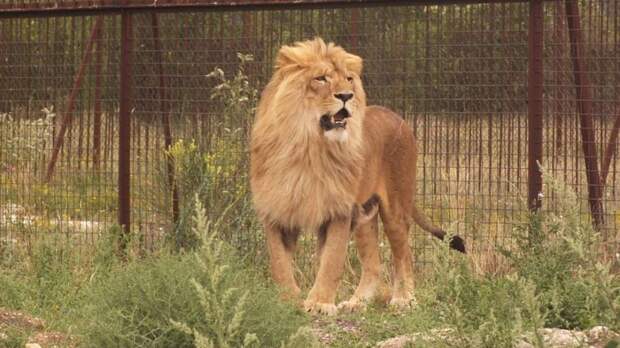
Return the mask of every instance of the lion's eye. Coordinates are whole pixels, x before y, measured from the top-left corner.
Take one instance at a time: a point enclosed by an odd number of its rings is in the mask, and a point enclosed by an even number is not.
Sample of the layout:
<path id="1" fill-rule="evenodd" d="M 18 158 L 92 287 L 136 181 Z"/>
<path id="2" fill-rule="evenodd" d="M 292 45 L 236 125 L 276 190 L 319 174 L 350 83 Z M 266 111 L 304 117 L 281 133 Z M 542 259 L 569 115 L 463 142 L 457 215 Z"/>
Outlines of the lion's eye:
<path id="1" fill-rule="evenodd" d="M 327 79 L 325 75 L 323 75 L 321 76 L 315 77 L 315 80 L 323 82 L 327 82 Z"/>
<path id="2" fill-rule="evenodd" d="M 348 78 L 347 76 L 347 81 L 349 82 L 353 82 L 353 77 L 349 76 Z"/>

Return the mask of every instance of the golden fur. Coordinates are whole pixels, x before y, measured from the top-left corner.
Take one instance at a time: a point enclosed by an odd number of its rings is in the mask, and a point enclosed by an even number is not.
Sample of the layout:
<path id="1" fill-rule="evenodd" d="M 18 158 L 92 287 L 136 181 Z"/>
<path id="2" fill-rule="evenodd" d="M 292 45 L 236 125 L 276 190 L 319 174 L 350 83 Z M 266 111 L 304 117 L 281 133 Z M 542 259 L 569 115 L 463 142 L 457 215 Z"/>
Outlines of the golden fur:
<path id="1" fill-rule="evenodd" d="M 276 70 L 261 96 L 251 136 L 251 186 L 255 208 L 264 225 L 274 280 L 293 297 L 300 292 L 293 275 L 292 261 L 297 237 L 301 230 L 318 231 L 320 252 L 319 267 L 315 282 L 303 306 L 311 312 L 336 313 L 335 295 L 343 269 L 346 247 L 351 235 L 352 212 L 374 195 L 378 196 L 380 214 L 393 252 L 394 266 L 392 304 L 407 305 L 411 299 L 413 287 L 412 257 L 408 241 L 408 230 L 413 217 L 417 222 L 421 216 L 413 206 L 416 149 L 412 130 L 397 114 L 383 107 L 366 107 L 366 98 L 360 77 L 362 70 L 362 59 L 331 43 L 327 44 L 320 38 L 281 47 L 276 62 Z M 362 220 L 372 222 L 359 225 L 355 230 L 354 235 L 362 264 L 362 275 L 359 286 L 350 300 L 341 304 L 341 308 L 355 309 L 375 295 L 380 279 L 377 219 L 372 212 Z M 326 117 L 333 125 L 340 120 L 338 115 L 349 115 L 343 128 L 322 127 Z M 444 232 L 421 220 L 423 227 L 437 235 Z"/>
<path id="2" fill-rule="evenodd" d="M 337 108 L 336 102 L 325 101 L 321 96 L 305 97 L 306 85 L 316 75 L 321 75 L 335 67 L 328 62 L 349 62 L 337 68 L 358 75 L 361 71 L 361 59 L 332 44 L 327 45 L 319 40 L 299 43 L 294 47 L 283 47 L 279 53 L 276 72 L 262 94 L 252 132 L 252 190 L 256 209 L 260 217 L 267 221 L 276 221 L 285 227 L 296 227 L 317 228 L 332 216 L 345 216 L 349 213 L 356 197 L 353 188 L 357 186 L 361 171 L 362 117 L 352 117 L 347 126 L 351 136 L 347 144 L 331 144 L 323 140 L 319 126 L 320 108 Z M 365 97 L 363 93 L 356 93 L 353 113 L 358 114 L 365 108 Z M 355 83 L 360 84 L 359 77 Z"/>

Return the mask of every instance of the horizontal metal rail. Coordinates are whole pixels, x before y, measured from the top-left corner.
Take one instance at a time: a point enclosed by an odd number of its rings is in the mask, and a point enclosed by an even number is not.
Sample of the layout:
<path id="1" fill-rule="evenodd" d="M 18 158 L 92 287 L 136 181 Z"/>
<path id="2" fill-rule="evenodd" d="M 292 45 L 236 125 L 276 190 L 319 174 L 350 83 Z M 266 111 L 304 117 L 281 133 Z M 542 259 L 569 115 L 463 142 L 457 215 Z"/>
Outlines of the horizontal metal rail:
<path id="1" fill-rule="evenodd" d="M 225 11 L 270 10 L 327 8 L 362 7 L 418 5 L 478 4 L 487 3 L 511 3 L 528 2 L 524 0 L 379 0 L 241 0 L 237 1 L 233 0 L 224 1 L 210 0 L 138 0 L 132 1 L 128 4 L 123 4 L 117 0 L 86 1 L 82 4 L 70 1 L 51 1 L 41 0 L 41 3 L 28 3 L 0 4 L 0 18 L 5 17 L 61 16 L 114 14 L 129 10 L 138 12 L 143 11 L 161 11 L 165 12 L 182 11 L 198 11 L 203 10 L 214 11 L 218 10 Z"/>

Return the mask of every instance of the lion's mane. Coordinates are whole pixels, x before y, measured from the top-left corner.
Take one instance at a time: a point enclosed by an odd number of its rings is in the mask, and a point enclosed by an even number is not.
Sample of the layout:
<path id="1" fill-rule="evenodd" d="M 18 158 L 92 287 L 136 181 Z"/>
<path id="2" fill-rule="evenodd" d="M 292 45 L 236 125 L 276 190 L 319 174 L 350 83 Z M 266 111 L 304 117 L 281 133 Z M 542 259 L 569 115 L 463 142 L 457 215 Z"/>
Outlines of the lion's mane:
<path id="1" fill-rule="evenodd" d="M 362 131 L 362 126 L 366 102 L 360 78 L 362 59 L 331 43 L 326 45 L 321 38 L 284 47 L 280 50 L 276 63 L 276 71 L 261 96 L 251 137 L 251 182 L 254 204 L 258 214 L 265 222 L 278 224 L 287 227 L 315 228 L 332 218 L 349 214 L 356 199 L 364 149 Z M 314 98 L 307 98 L 305 93 L 308 83 L 312 78 L 311 67 L 324 66 L 336 69 L 345 69 L 355 74 L 355 108 L 347 124 L 348 136 L 346 142 L 329 142 L 322 134 L 315 115 L 317 104 L 324 101 Z"/>

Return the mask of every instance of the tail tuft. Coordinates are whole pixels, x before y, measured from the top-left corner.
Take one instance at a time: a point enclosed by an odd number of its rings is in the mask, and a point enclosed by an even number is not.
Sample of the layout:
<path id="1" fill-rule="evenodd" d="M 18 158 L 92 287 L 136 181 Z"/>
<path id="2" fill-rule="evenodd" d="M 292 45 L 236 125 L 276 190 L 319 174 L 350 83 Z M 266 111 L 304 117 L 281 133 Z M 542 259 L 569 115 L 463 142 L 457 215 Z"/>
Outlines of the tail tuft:
<path id="1" fill-rule="evenodd" d="M 456 250 L 466 255 L 465 244 L 464 240 L 460 237 L 456 235 L 451 238 L 449 246 L 453 249 Z"/>

